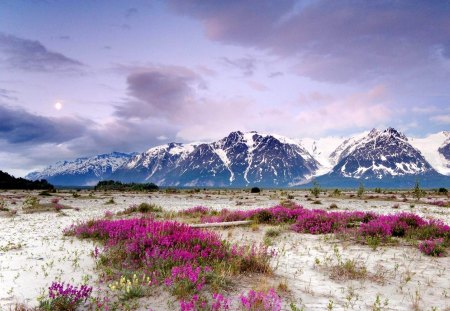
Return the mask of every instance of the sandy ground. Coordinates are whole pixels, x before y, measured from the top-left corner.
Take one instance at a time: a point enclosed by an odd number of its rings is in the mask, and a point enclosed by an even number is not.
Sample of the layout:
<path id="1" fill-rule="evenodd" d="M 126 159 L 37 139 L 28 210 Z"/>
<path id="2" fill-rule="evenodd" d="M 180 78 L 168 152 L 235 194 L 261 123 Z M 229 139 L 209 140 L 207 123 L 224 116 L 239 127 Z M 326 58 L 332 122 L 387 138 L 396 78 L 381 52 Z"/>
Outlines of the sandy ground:
<path id="1" fill-rule="evenodd" d="M 16 303 L 25 302 L 29 305 L 37 305 L 37 299 L 55 279 L 76 284 L 84 282 L 91 285 L 96 285 L 95 262 L 90 254 L 96 248 L 93 242 L 64 237 L 63 230 L 72 224 L 94 218 L 103 217 L 105 211 L 117 212 L 131 205 L 145 202 L 158 204 L 167 210 L 179 210 L 201 205 L 217 209 L 245 209 L 274 206 L 289 194 L 294 196 L 293 200 L 307 208 L 325 209 L 332 203 L 337 204 L 339 210 L 371 210 L 378 213 L 414 212 L 422 216 L 438 218 L 450 225 L 450 208 L 414 203 L 414 207 L 410 207 L 411 201 L 398 203 L 400 208 L 392 209 L 395 202 L 378 199 L 364 200 L 353 198 L 334 198 L 321 195 L 321 204 L 314 204 L 306 199 L 304 191 L 284 192 L 265 191 L 261 194 L 251 194 L 241 191 L 216 193 L 176 194 L 155 193 L 147 194 L 113 193 L 115 204 L 105 204 L 112 195 L 96 193 L 94 198 L 89 198 L 86 191 L 79 198 L 75 198 L 69 193 L 62 193 L 60 203 L 79 209 L 64 210 L 65 217 L 55 212 L 24 214 L 21 209 L 23 200 L 28 193 L 17 191 L 0 193 L 7 202 L 7 208 L 18 209 L 18 214 L 11 218 L 4 213 L 0 215 L 0 310 L 7 310 Z M 300 234 L 284 230 L 281 235 L 272 239 L 273 247 L 279 254 L 273 259 L 274 275 L 263 279 L 247 277 L 238 280 L 237 292 L 251 288 L 277 287 L 280 282 L 286 284 L 287 293 L 282 296 L 286 302 L 283 309 L 290 310 L 289 303 L 293 302 L 299 307 L 304 306 L 306 310 L 393 310 L 450 310 L 450 257 L 435 258 L 423 256 L 415 246 L 383 246 L 373 250 L 368 246 L 338 240 L 329 235 L 315 235 Z M 368 277 L 358 280 L 340 280 L 331 278 L 331 271 L 338 261 L 353 259 L 368 270 Z M 260 243 L 269 226 L 226 228 L 219 231 L 224 237 L 238 242 L 249 241 Z M 144 307 L 151 306 L 155 310 L 175 309 L 166 305 L 167 295 L 159 293 L 141 302 Z M 40 197 L 41 202 L 51 202 L 49 197 Z"/>

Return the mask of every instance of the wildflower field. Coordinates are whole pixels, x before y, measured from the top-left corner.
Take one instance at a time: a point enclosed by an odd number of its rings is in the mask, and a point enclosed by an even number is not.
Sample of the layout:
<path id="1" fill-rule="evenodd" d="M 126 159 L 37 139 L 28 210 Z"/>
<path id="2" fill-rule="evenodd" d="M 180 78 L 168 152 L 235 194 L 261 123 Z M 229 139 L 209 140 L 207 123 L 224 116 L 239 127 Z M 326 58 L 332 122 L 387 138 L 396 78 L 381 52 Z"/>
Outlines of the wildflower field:
<path id="1" fill-rule="evenodd" d="M 450 243 L 449 213 L 446 207 L 434 203 L 447 198 L 432 198 L 427 202 L 415 202 L 414 206 L 390 199 L 345 198 L 321 197 L 322 204 L 313 203 L 305 192 L 274 192 L 244 196 L 238 191 L 200 193 L 195 196 L 190 193 L 158 193 L 151 198 L 130 193 L 82 193 L 77 198 L 68 193 L 42 200 L 33 203 L 46 207 L 42 211 L 30 213 L 26 210 L 0 218 L 8 244 L 2 244 L 2 271 L 0 279 L 8 288 L 1 298 L 2 308 L 20 310 L 294 310 L 445 310 L 450 307 L 449 255 Z M 5 197 L 10 208 L 12 201 L 30 203 L 29 194 L 12 193 Z M 223 227 L 214 225 L 245 220 L 244 225 Z M 24 241 L 33 235 L 35 241 Z M 29 281 L 32 276 L 37 284 Z M 15 273 L 22 268 L 24 273 Z"/>

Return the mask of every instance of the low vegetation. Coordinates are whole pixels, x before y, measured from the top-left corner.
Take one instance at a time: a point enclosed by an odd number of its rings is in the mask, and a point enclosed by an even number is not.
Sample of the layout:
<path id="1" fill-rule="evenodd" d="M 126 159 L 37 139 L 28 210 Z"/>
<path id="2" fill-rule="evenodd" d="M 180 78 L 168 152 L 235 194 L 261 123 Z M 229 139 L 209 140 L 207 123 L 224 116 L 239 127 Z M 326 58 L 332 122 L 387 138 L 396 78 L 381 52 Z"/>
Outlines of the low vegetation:
<path id="1" fill-rule="evenodd" d="M 152 183 L 123 183 L 119 181 L 109 180 L 105 180 L 107 181 L 102 181 L 98 182 L 94 189 L 96 190 L 109 191 L 113 191 L 111 190 L 118 191 L 157 191 L 159 188 L 156 184 Z"/>
<path id="2" fill-rule="evenodd" d="M 232 277 L 240 274 L 251 273 L 271 273 L 269 262 L 272 255 L 265 246 L 231 244 L 221 239 L 218 234 L 211 231 L 192 228 L 184 224 L 172 221 L 156 221 L 150 218 L 115 220 L 103 220 L 91 221 L 71 228 L 65 233 L 82 238 L 89 238 L 98 240 L 104 243 L 105 249 L 103 253 L 99 254 L 99 261 L 109 275 L 108 279 L 115 279 L 119 280 L 111 283 L 113 288 L 122 292 L 122 300 L 132 297 L 137 297 L 146 293 L 143 287 L 159 286 L 168 290 L 173 296 L 178 298 L 183 310 L 197 310 L 189 307 L 200 303 L 208 305 L 217 303 L 217 299 L 208 294 L 209 292 L 218 293 L 228 284 L 232 283 Z M 124 292 L 122 285 L 124 274 L 131 272 L 137 275 L 125 284 L 131 284 Z M 145 280 L 142 284 L 139 280 Z"/>

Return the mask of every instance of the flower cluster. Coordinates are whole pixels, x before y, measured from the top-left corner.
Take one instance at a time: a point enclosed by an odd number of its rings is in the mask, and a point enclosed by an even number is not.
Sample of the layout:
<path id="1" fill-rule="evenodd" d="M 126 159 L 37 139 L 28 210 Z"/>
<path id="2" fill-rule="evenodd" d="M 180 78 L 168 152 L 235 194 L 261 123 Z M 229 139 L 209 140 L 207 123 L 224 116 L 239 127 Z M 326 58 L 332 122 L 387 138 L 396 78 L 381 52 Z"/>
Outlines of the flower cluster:
<path id="1" fill-rule="evenodd" d="M 421 252 L 429 256 L 435 256 L 439 257 L 442 256 L 445 250 L 444 245 L 444 239 L 442 238 L 439 238 L 435 239 L 430 239 L 423 241 L 419 244 L 419 248 Z"/>
<path id="2" fill-rule="evenodd" d="M 321 210 L 305 210 L 297 219 L 296 223 L 291 227 L 293 231 L 314 234 L 324 234 L 337 232 L 349 227 L 354 226 L 358 223 L 367 221 L 372 218 L 376 217 L 373 213 L 369 213 L 356 211 L 352 212 L 328 212 Z"/>
<path id="3" fill-rule="evenodd" d="M 441 207 L 446 207 L 450 206 L 450 202 L 446 202 L 441 200 L 437 200 L 429 202 L 430 204 L 435 205 Z"/>
<path id="4" fill-rule="evenodd" d="M 303 214 L 306 210 L 301 206 L 295 205 L 291 207 L 287 207 L 279 205 L 269 208 L 262 208 L 244 211 L 242 210 L 235 211 L 231 211 L 224 209 L 217 215 L 207 216 L 201 217 L 201 222 L 206 223 L 223 222 L 236 221 L 247 220 L 251 219 L 256 221 L 260 223 L 280 223 L 293 222 L 297 219 L 299 215 Z"/>
<path id="5" fill-rule="evenodd" d="M 281 299 L 275 291 L 274 289 L 270 289 L 267 291 L 258 291 L 250 290 L 246 295 L 241 293 L 240 299 L 241 305 L 244 310 L 253 311 L 277 311 L 281 310 Z"/>
<path id="6" fill-rule="evenodd" d="M 75 310 L 82 302 L 87 300 L 90 296 L 92 292 L 92 287 L 85 285 L 81 285 L 80 287 L 76 287 L 72 285 L 57 282 L 53 282 L 48 289 L 48 299 L 45 299 L 40 302 L 40 308 L 46 310 Z"/>
<path id="7" fill-rule="evenodd" d="M 66 298 L 74 303 L 78 303 L 78 302 L 87 300 L 92 292 L 92 288 L 86 285 L 82 285 L 78 288 L 70 284 L 66 284 L 57 282 L 53 282 L 49 288 L 49 299 L 56 299 L 62 297 Z"/>
<path id="8" fill-rule="evenodd" d="M 392 215 L 380 215 L 377 217 L 366 223 L 361 224 L 359 232 L 364 236 L 375 236 L 383 238 L 394 236 L 395 237 L 399 237 L 408 236 L 420 239 L 442 237 L 450 233 L 450 227 L 440 221 L 431 219 L 431 220 L 424 219 L 417 215 L 410 213 L 399 213 Z"/>
<path id="9" fill-rule="evenodd" d="M 164 280 L 165 285 L 169 287 L 173 293 L 177 296 L 183 296 L 184 293 L 193 292 L 200 292 L 203 288 L 206 282 L 206 278 L 213 270 L 208 266 L 203 267 L 199 266 L 195 266 L 191 264 L 184 264 L 186 265 L 177 266 L 173 267 L 171 271 L 171 275 Z"/>
<path id="10" fill-rule="evenodd" d="M 122 275 L 119 281 L 114 282 L 109 285 L 110 290 L 114 292 L 115 291 L 119 292 L 121 300 L 125 300 L 136 297 L 141 297 L 144 293 L 143 286 L 150 286 L 152 282 L 150 276 L 143 275 L 141 279 L 135 274 L 133 274 L 132 278 L 128 278 Z"/>
<path id="11" fill-rule="evenodd" d="M 185 224 L 172 221 L 156 221 L 150 218 L 110 220 L 105 219 L 94 221 L 71 227 L 66 233 L 75 235 L 82 238 L 96 238 L 105 242 L 104 254 L 100 255 L 101 259 L 118 269 L 145 269 L 154 275 L 155 283 L 165 283 L 176 297 L 180 298 L 199 293 L 207 283 L 211 274 L 223 277 L 242 272 L 265 272 L 270 271 L 269 261 L 272 256 L 266 247 L 232 245 L 221 239 L 218 233 L 191 227 Z"/>
<path id="12" fill-rule="evenodd" d="M 208 311 L 225 311 L 230 310 L 230 299 L 226 298 L 221 294 L 216 293 L 212 295 L 212 302 L 210 303 L 205 299 L 197 295 L 193 295 L 191 299 L 187 300 L 180 300 L 180 311 L 197 311 L 201 310 Z"/>

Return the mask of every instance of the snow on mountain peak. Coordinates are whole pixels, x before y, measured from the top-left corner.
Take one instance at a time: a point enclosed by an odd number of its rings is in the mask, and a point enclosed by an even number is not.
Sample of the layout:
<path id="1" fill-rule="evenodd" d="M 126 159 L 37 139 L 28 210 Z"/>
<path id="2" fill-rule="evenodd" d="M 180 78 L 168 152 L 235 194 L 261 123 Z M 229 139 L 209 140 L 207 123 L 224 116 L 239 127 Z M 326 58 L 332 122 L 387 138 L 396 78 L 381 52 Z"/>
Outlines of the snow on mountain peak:
<path id="1" fill-rule="evenodd" d="M 369 134 L 349 145 L 347 140 L 340 149 L 344 149 L 339 156 L 338 164 L 333 169 L 333 174 L 339 174 L 345 177 L 360 178 L 365 178 L 374 177 L 380 179 L 385 176 L 399 176 L 406 175 L 421 174 L 434 171 L 419 151 L 411 145 L 405 135 L 392 128 L 389 128 L 381 132 L 373 129 Z"/>
<path id="2" fill-rule="evenodd" d="M 428 135 L 428 136 L 421 138 L 411 138 L 410 142 L 415 148 L 419 150 L 428 162 L 440 173 L 446 175 L 450 175 L 450 158 L 447 159 L 445 156 L 445 148 L 449 148 L 450 142 L 450 132 L 446 131 L 442 131 L 437 133 Z"/>

